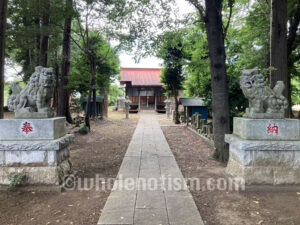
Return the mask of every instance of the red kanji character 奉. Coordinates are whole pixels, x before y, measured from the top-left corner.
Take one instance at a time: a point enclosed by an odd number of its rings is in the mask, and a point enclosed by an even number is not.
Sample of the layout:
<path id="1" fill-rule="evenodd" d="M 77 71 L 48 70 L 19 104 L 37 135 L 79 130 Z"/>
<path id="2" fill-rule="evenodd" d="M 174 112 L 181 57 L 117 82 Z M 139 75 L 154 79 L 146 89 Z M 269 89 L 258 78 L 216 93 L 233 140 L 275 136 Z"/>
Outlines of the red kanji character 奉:
<path id="1" fill-rule="evenodd" d="M 26 133 L 27 134 L 31 132 L 33 132 L 33 128 L 30 123 L 26 122 L 23 124 L 23 126 L 22 131 Z"/>

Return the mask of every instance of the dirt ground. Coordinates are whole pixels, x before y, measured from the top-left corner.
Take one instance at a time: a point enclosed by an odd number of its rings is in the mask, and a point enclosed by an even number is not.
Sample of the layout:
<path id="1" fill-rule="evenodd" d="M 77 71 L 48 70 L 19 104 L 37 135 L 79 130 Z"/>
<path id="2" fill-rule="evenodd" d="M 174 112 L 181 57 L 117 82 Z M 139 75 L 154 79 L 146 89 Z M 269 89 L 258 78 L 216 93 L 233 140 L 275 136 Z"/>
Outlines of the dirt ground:
<path id="1" fill-rule="evenodd" d="M 239 225 L 243 224 L 248 225 L 300 225 L 300 194 L 295 191 L 270 190 L 266 189 L 263 191 L 228 191 L 228 189 L 221 191 L 215 190 L 217 185 L 209 186 L 208 179 L 213 178 L 212 184 L 217 184 L 217 178 L 225 178 L 224 173 L 226 164 L 220 163 L 213 159 L 213 151 L 211 147 L 205 143 L 195 134 L 184 127 L 170 127 L 162 126 L 165 135 L 180 167 L 185 178 L 200 178 L 201 189 L 191 191 L 204 222 L 208 225 Z M 208 187 L 214 190 L 208 191 Z"/>
<path id="2" fill-rule="evenodd" d="M 50 192 L 8 192 L 0 192 L 0 225 L 28 225 L 71 224 L 90 225 L 97 224 L 100 215 L 110 191 L 102 189 L 98 191 L 94 188 L 88 191 L 76 189 L 62 192 L 64 193 Z M 73 165 L 73 170 L 78 172 L 78 178 L 95 178 L 97 174 L 101 178 L 115 178 L 120 166 L 137 123 L 138 115 L 131 116 L 129 120 L 124 120 L 124 113 L 116 112 L 110 112 L 108 120 L 99 121 L 92 124 L 92 132 L 85 136 L 76 134 L 75 142 L 71 145 L 71 161 Z M 6 118 L 13 115 L 6 114 Z"/>
<path id="3" fill-rule="evenodd" d="M 181 125 L 175 127 L 170 119 L 166 119 L 166 114 L 157 114 L 158 119 L 179 165 L 186 178 L 199 178 L 201 182 L 201 190 L 191 190 L 204 222 L 208 225 L 275 225 L 300 225 L 300 195 L 293 191 L 243 191 L 239 192 L 226 190 L 222 191 L 216 189 L 209 191 L 207 182 L 210 177 L 215 180 L 225 178 L 224 173 L 226 164 L 218 162 L 212 158 L 213 152 L 211 147 L 201 140 L 198 136 Z M 98 190 L 94 188 L 88 191 L 75 189 L 61 193 L 53 192 L 0 192 L 0 225 L 30 225 L 69 224 L 92 225 L 97 223 L 104 205 L 111 190 Z M 105 179 L 116 177 L 119 168 L 139 118 L 139 114 L 130 114 L 130 120 L 124 120 L 125 114 L 121 112 L 113 112 L 109 111 L 109 119 L 92 123 L 92 132 L 85 136 L 76 134 L 76 138 L 71 147 L 71 159 L 74 171 L 77 171 L 79 179 L 100 177 Z M 6 113 L 5 118 L 12 118 L 14 114 Z"/>

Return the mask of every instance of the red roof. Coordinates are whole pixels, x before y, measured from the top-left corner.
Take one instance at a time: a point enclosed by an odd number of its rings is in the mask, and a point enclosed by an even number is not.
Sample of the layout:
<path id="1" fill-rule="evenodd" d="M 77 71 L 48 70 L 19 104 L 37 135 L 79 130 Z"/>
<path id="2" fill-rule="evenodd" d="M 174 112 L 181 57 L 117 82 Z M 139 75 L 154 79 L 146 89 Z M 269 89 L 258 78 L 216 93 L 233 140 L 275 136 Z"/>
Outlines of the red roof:
<path id="1" fill-rule="evenodd" d="M 132 86 L 160 86 L 164 85 L 160 82 L 160 77 L 161 69 L 145 68 L 121 68 L 121 84 L 123 84 L 130 81 Z"/>

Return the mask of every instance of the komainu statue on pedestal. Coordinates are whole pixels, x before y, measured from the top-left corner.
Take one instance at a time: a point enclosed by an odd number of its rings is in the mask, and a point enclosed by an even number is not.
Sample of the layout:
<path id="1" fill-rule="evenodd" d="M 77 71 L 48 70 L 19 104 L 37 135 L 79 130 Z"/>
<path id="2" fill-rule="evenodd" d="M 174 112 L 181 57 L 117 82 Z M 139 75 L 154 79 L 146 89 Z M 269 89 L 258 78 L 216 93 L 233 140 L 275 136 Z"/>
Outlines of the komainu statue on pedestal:
<path id="1" fill-rule="evenodd" d="M 15 118 L 49 118 L 54 116 L 53 108 L 51 108 L 51 99 L 53 95 L 55 81 L 52 68 L 46 68 L 39 66 L 35 68 L 35 72 L 31 76 L 29 81 L 27 85 L 24 89 L 21 89 L 18 82 L 12 82 L 11 87 L 12 93 L 8 99 L 8 106 L 10 110 L 15 112 Z"/>
<path id="2" fill-rule="evenodd" d="M 244 70 L 241 77 L 240 81 L 240 85 L 243 92 L 245 96 L 249 101 L 249 108 L 246 109 L 246 117 L 250 118 L 261 119 L 283 119 L 285 110 L 288 106 L 288 102 L 286 98 L 282 94 L 285 88 L 283 81 L 278 81 L 275 87 L 272 89 L 266 85 L 265 79 L 258 69 L 251 69 L 249 70 Z"/>

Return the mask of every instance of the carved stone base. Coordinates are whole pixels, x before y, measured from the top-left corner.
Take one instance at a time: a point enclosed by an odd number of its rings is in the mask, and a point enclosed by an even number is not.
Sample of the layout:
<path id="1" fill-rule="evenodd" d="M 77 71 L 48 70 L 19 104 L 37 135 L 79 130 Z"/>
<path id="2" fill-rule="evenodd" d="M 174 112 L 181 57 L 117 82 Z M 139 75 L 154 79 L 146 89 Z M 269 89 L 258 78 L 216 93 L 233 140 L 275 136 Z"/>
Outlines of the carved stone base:
<path id="1" fill-rule="evenodd" d="M 276 141 L 254 140 L 246 140 L 234 135 L 226 135 L 225 141 L 230 144 L 230 158 L 226 169 L 226 173 L 236 178 L 243 178 L 246 185 L 264 184 L 275 185 L 300 184 L 300 141 Z"/>
<path id="2" fill-rule="evenodd" d="M 66 160 L 62 162 L 55 166 L 22 166 L 4 167 L 0 167 L 0 184 L 7 185 L 9 184 L 8 176 L 12 173 L 17 173 L 15 174 L 21 173 L 25 174 L 24 183 L 24 184 L 29 185 L 27 184 L 33 185 L 31 184 L 38 185 L 49 185 L 53 186 L 54 185 L 58 185 L 62 184 L 64 177 L 69 174 L 72 170 L 72 165 L 69 160 Z"/>
<path id="3" fill-rule="evenodd" d="M 64 118 L 53 118 L 49 119 L 30 119 L 22 120 L 18 119 L 6 120 L 0 120 L 0 126 L 3 125 L 0 130 L 0 184 L 6 185 L 9 184 L 8 178 L 11 173 L 23 173 L 25 176 L 24 184 L 48 185 L 53 186 L 61 184 L 65 175 L 69 174 L 72 170 L 72 166 L 69 160 L 70 155 L 69 150 L 69 146 L 74 139 L 73 135 L 66 134 Z M 7 127 L 7 132 L 4 133 L 3 127 Z"/>

